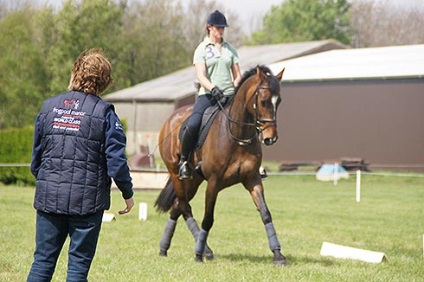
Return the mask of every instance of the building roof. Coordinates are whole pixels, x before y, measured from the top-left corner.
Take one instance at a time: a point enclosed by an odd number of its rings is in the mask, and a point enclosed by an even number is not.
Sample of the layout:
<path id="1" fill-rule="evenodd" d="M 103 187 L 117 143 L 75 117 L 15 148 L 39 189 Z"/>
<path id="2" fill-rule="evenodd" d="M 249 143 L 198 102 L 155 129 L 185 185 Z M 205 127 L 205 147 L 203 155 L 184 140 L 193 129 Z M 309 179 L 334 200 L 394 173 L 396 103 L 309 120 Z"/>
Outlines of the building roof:
<path id="1" fill-rule="evenodd" d="M 269 65 L 270 69 L 275 73 L 286 67 L 284 74 L 283 81 L 299 81 L 347 80 L 372 79 L 414 78 L 424 78 L 424 45 L 407 45 L 405 46 L 396 46 L 373 48 L 361 48 L 355 49 L 333 50 L 279 62 Z"/>
<path id="2" fill-rule="evenodd" d="M 147 81 L 109 94 L 103 97 L 107 101 L 115 102 L 122 101 L 172 101 L 183 98 L 195 94 L 195 88 L 194 84 L 197 80 L 195 74 L 194 67 L 191 66 L 183 69 L 158 78 Z M 242 72 L 247 70 L 259 64 L 266 65 L 283 60 L 333 49 L 347 48 L 343 45 L 335 40 L 324 40 L 322 41 L 304 42 L 298 43 L 250 46 L 245 46 L 238 48 Z"/>

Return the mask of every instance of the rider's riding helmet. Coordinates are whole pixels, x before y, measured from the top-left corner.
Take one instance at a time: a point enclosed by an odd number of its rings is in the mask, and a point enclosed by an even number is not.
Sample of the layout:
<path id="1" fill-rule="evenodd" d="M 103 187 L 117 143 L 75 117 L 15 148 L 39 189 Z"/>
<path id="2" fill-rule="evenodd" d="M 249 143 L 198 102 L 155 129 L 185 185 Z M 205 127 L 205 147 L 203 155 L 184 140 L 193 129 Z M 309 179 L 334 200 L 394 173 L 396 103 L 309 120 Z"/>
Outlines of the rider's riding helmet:
<path id="1" fill-rule="evenodd" d="M 216 10 L 208 16 L 207 23 L 208 25 L 220 27 L 228 27 L 228 25 L 225 17 L 224 14 L 223 14 L 217 10 Z"/>

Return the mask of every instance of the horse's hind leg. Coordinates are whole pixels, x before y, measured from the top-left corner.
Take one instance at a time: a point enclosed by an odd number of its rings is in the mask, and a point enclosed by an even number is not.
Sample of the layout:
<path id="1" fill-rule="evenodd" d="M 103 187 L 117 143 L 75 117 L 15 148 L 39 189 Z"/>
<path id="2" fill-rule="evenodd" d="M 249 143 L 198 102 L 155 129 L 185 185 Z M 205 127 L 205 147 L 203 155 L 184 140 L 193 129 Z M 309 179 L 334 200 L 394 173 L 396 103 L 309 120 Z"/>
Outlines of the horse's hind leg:
<path id="1" fill-rule="evenodd" d="M 287 260 L 281 252 L 281 247 L 277 237 L 276 231 L 272 222 L 271 214 L 266 204 L 264 196 L 262 182 L 259 180 L 254 183 L 256 184 L 248 183 L 243 183 L 245 187 L 249 192 L 260 214 L 262 220 L 264 224 L 267 235 L 268 236 L 269 246 L 274 255 L 274 261 L 273 259 L 274 264 L 279 265 L 287 265 Z"/>
<path id="2" fill-rule="evenodd" d="M 167 256 L 167 252 L 170 247 L 172 238 L 174 234 L 178 219 L 181 214 L 179 208 L 174 206 L 171 211 L 171 215 L 166 224 L 164 232 L 160 241 L 160 247 L 159 256 Z M 188 228 L 192 234 L 195 241 L 197 243 L 198 236 L 200 229 L 196 221 L 192 215 L 187 218 L 185 218 L 186 222 Z M 206 245 L 203 253 L 203 257 L 208 260 L 212 260 L 214 258 L 213 251 Z"/>
<path id="3" fill-rule="evenodd" d="M 192 234 L 196 243 L 200 229 L 196 221 L 193 216 L 189 202 L 195 195 L 202 180 L 198 180 L 196 183 L 192 181 L 188 182 L 184 181 L 184 182 L 178 180 L 173 182 L 176 189 L 174 189 L 176 196 L 176 201 L 175 199 L 170 212 L 170 217 L 166 223 L 165 230 L 162 236 L 160 243 L 160 250 L 159 254 L 162 256 L 167 256 L 167 252 L 170 247 L 172 238 L 175 230 L 178 219 L 182 214 L 186 222 L 188 228 Z M 210 260 L 214 258 L 212 250 L 206 245 L 202 256 L 206 259 Z"/>

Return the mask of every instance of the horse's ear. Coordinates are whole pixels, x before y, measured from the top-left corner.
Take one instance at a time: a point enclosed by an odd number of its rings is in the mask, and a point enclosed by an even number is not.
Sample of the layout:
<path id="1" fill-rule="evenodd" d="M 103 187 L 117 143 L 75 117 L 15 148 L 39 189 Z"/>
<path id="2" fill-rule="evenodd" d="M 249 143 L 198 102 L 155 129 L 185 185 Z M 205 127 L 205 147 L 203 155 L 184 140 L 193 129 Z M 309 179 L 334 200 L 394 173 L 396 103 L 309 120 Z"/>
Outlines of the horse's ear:
<path id="1" fill-rule="evenodd" d="M 259 64 L 256 68 L 256 77 L 258 81 L 264 81 L 266 79 L 266 75 L 261 69 L 259 66 Z"/>
<path id="2" fill-rule="evenodd" d="M 285 71 L 285 68 L 283 68 L 277 75 L 276 77 L 280 80 L 282 79 L 284 71 Z"/>

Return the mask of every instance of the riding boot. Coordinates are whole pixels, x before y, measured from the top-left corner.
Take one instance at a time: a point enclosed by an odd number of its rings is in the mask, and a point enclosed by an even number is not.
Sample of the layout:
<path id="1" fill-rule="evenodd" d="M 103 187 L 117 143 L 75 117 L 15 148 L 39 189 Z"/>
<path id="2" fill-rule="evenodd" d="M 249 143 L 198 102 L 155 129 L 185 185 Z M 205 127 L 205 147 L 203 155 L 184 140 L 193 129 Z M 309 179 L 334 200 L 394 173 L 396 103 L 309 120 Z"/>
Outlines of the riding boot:
<path id="1" fill-rule="evenodd" d="M 181 148 L 179 166 L 179 179 L 182 180 L 187 179 L 191 179 L 192 177 L 192 170 L 190 166 L 189 160 L 191 149 L 192 151 L 194 141 L 195 139 L 191 134 L 188 129 L 186 129 L 183 134 L 181 140 Z"/>

